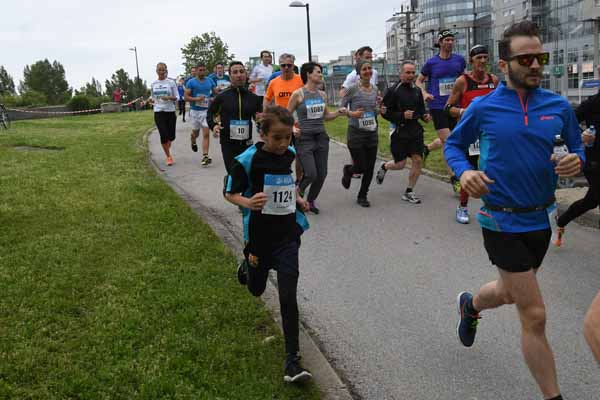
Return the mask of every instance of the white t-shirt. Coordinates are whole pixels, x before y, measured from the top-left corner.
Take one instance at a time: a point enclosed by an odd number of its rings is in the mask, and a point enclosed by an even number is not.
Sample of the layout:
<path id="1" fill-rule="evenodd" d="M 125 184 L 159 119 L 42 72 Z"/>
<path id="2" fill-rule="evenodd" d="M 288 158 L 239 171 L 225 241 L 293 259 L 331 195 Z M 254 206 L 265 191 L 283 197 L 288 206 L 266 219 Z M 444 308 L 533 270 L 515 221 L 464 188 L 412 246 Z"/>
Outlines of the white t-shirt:
<path id="1" fill-rule="evenodd" d="M 358 83 L 359 77 L 357 74 L 356 70 L 354 70 L 348 74 L 342 86 L 345 90 L 357 84 Z M 377 87 L 378 78 L 378 74 L 376 70 L 374 69 L 373 68 L 373 73 L 370 82 L 373 86 Z"/>
<path id="2" fill-rule="evenodd" d="M 170 96 L 178 98 L 178 94 L 177 85 L 175 81 L 171 79 L 167 78 L 163 80 L 157 80 L 152 83 L 151 88 L 151 93 L 154 104 L 153 108 L 154 112 L 175 112 L 176 109 L 175 100 L 160 100 L 159 97 L 166 96 Z"/>
<path id="3" fill-rule="evenodd" d="M 250 76 L 250 80 L 262 79 L 262 82 L 255 83 L 256 89 L 255 95 L 259 96 L 265 96 L 266 90 L 266 82 L 268 78 L 272 75 L 273 71 L 273 66 L 271 65 L 266 66 L 261 63 L 256 65 L 252 71 Z"/>

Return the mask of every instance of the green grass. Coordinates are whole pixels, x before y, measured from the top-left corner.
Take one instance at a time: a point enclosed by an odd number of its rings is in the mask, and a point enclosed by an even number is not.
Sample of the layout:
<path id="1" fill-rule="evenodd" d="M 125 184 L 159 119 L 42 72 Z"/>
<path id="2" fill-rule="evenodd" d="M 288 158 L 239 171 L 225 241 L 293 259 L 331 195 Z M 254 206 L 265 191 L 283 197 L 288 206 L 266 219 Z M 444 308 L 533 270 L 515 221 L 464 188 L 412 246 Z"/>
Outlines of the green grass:
<path id="1" fill-rule="evenodd" d="M 318 389 L 313 385 L 301 389 L 282 384 L 283 340 L 261 302 L 251 296 L 235 279 L 235 258 L 206 224 L 159 178 L 148 164 L 143 132 L 153 125 L 152 112 L 73 117 L 16 122 L 9 132 L 0 132 L 0 373 L 0 399 L 28 399 L 318 399 Z M 64 151 L 17 151 L 14 146 L 64 147 Z M 278 338 L 266 346 L 261 341 L 272 334 Z"/>
<path id="2" fill-rule="evenodd" d="M 378 131 L 379 135 L 379 154 L 385 158 L 391 158 L 389 129 L 390 123 L 380 116 L 378 117 L 379 127 Z M 339 117 L 335 120 L 326 122 L 326 128 L 329 136 L 339 141 L 346 143 L 346 136 L 348 121 L 346 117 Z M 430 170 L 443 175 L 447 175 L 447 171 L 443 163 L 440 150 L 434 150 L 427 159 L 425 167 Z M 436 139 L 437 135 L 432 122 L 424 125 L 425 131 L 424 135 L 425 139 L 425 143 L 429 143 Z"/>

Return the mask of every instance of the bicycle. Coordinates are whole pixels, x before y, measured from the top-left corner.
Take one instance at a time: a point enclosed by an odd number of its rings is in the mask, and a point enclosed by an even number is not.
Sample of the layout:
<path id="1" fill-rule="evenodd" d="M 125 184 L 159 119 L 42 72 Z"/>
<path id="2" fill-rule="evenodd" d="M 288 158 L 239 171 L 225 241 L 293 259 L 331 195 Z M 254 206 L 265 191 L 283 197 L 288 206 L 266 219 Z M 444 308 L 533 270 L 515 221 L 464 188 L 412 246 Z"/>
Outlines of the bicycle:
<path id="1" fill-rule="evenodd" d="M 7 110 L 3 104 L 0 104 L 0 129 L 4 128 L 4 129 L 8 130 L 10 128 L 11 122 Z"/>

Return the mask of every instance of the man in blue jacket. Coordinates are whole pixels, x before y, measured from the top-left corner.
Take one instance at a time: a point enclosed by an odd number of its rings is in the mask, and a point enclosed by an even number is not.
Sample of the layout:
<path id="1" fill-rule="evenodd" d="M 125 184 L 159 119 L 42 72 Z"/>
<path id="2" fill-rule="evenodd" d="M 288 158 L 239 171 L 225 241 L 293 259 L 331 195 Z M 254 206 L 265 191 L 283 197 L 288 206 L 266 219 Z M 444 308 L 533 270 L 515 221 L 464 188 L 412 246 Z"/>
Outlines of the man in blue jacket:
<path id="1" fill-rule="evenodd" d="M 556 207 L 554 195 L 558 176 L 574 176 L 579 172 L 584 159 L 579 126 L 573 110 L 565 99 L 551 92 L 539 88 L 544 65 L 548 64 L 549 54 L 544 52 L 537 25 L 530 21 L 523 21 L 508 27 L 499 43 L 499 66 L 507 78 L 494 92 L 474 100 L 447 141 L 445 148 L 448 163 L 469 195 L 482 198 L 484 205 L 476 216 L 483 230 L 484 245 L 492 263 L 497 267 L 500 278 L 483 286 L 474 296 L 467 292 L 458 294 L 459 321 L 457 327 L 457 334 L 462 344 L 468 347 L 474 343 L 479 312 L 508 304 L 515 304 L 520 318 L 522 330 L 522 351 L 526 362 L 545 399 L 561 400 L 553 354 L 545 334 L 546 310 L 536 275 L 549 245 Z M 480 139 L 480 153 L 479 170 L 473 170 L 465 155 L 470 144 Z M 553 140 L 559 134 L 570 149 L 569 154 L 556 161 L 553 155 Z"/>

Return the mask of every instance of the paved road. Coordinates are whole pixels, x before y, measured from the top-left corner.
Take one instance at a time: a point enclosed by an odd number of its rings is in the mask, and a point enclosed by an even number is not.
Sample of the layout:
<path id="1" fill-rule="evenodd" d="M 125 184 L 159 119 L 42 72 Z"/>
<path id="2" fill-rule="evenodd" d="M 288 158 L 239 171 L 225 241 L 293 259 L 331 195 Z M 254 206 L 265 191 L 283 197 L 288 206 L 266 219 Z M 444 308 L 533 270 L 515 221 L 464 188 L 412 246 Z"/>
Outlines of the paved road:
<path id="1" fill-rule="evenodd" d="M 519 343 L 519 325 L 515 309 L 511 306 L 484 313 L 475 345 L 469 350 L 459 345 L 455 335 L 457 293 L 462 290 L 474 290 L 497 275 L 483 249 L 480 227 L 475 223 L 463 227 L 454 221 L 455 200 L 448 184 L 423 176 L 416 188 L 424 203 L 412 206 L 399 199 L 407 181 L 405 172 L 388 173 L 382 187 L 374 183 L 369 198 L 373 206 L 367 210 L 354 203 L 359 181 L 354 180 L 349 191 L 340 185 L 341 167 L 349 158 L 346 147 L 331 143 L 329 176 L 318 203 L 322 211 L 318 216 L 309 215 L 312 227 L 303 237 L 301 260 L 300 302 L 302 317 L 327 356 L 360 399 L 464 399 L 468 400 L 539 399 L 537 389 L 522 359 Z M 556 355 L 560 383 L 566 399 L 592 400 L 600 398 L 600 370 L 593 360 L 582 335 L 582 323 L 586 309 L 600 286 L 600 232 L 574 224 L 568 227 L 566 247 L 549 250 L 540 279 L 547 305 L 549 338 Z M 152 160 L 188 194 L 237 227 L 241 227 L 241 219 L 237 209 L 224 201 L 221 195 L 224 168 L 218 144 L 213 141 L 211 151 L 214 164 L 208 168 L 200 167 L 200 153 L 192 153 L 189 146 L 190 126 L 178 120 L 178 138 L 173 147 L 175 165 L 167 169 L 156 132 L 149 137 Z"/>

